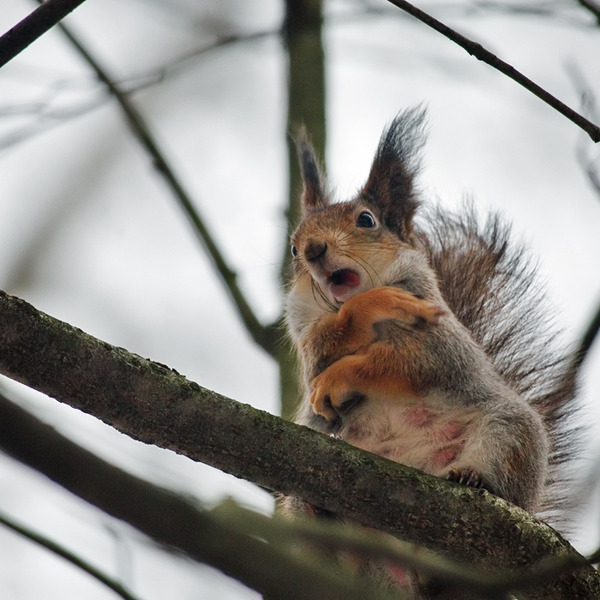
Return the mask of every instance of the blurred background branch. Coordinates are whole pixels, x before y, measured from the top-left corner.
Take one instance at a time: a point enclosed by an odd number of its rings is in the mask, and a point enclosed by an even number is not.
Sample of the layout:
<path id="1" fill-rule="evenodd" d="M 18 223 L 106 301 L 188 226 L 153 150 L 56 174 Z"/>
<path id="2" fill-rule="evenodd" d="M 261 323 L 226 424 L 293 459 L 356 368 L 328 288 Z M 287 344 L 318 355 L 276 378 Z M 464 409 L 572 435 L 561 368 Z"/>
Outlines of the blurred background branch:
<path id="1" fill-rule="evenodd" d="M 594 15 L 597 21 L 600 26 L 600 4 L 599 4 L 593 0 L 578 0 L 578 3 L 592 14 Z"/>
<path id="2" fill-rule="evenodd" d="M 230 268 L 216 242 L 201 216 L 194 202 L 176 174 L 151 132 L 150 127 L 131 101 L 128 95 L 120 90 L 118 86 L 81 41 L 63 24 L 57 25 L 76 50 L 85 60 L 118 103 L 133 134 L 149 155 L 154 166 L 165 180 L 171 192 L 192 225 L 195 232 L 208 253 L 236 308 L 240 317 L 252 339 L 264 350 L 271 355 L 275 354 L 274 345 L 274 338 L 269 329 L 261 325 L 238 285 L 236 273 Z"/>
<path id="3" fill-rule="evenodd" d="M 33 531 L 29 528 L 22 525 L 17 524 L 9 518 L 0 514 L 0 523 L 14 532 L 24 537 L 32 542 L 53 553 L 77 567 L 126 600 L 140 600 L 123 587 L 119 582 L 108 576 L 75 554 L 54 541 Z M 7 401 L 0 394 L 0 402 Z"/>

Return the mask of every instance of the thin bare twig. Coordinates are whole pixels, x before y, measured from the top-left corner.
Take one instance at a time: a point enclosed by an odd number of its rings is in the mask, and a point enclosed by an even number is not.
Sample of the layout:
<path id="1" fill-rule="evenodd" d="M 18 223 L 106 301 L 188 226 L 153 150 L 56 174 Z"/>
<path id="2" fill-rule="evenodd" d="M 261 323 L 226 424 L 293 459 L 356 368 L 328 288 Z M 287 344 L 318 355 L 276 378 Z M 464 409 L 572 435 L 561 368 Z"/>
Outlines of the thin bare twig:
<path id="1" fill-rule="evenodd" d="M 255 342 L 269 354 L 274 355 L 274 327 L 262 325 L 248 303 L 237 282 L 237 274 L 230 268 L 194 204 L 189 193 L 185 190 L 152 134 L 142 115 L 97 60 L 77 37 L 65 25 L 59 24 L 58 26 L 76 50 L 86 61 L 120 106 L 135 137 L 152 159 L 154 166 L 163 177 L 192 225 L 195 232 L 207 251 L 229 294 L 243 323 Z"/>
<path id="2" fill-rule="evenodd" d="M 24 19 L 0 37 L 0 67 L 3 66 L 45 33 L 86 0 L 46 0 L 43 4 Z"/>
<path id="3" fill-rule="evenodd" d="M 185 64 L 210 53 L 238 43 L 250 43 L 272 37 L 279 36 L 282 32 L 278 29 L 272 29 L 268 30 L 258 31 L 247 33 L 220 35 L 214 40 L 207 44 L 202 45 L 171 59 L 168 63 L 164 63 L 148 72 L 131 77 L 119 84 L 121 90 L 128 93 L 136 92 L 162 82 L 170 73 L 175 73 L 184 68 Z M 125 83 L 129 86 L 126 90 Z"/>
<path id="4" fill-rule="evenodd" d="M 0 523 L 15 532 L 66 560 L 94 578 L 104 585 L 111 589 L 125 600 L 139 600 L 129 592 L 118 582 L 103 573 L 85 561 L 62 546 L 24 526 L 16 524 L 16 523 L 4 516 L 0 515 Z"/>
<path id="5" fill-rule="evenodd" d="M 518 83 L 573 122 L 586 132 L 595 143 L 600 142 L 600 127 L 587 119 L 569 107 L 547 91 L 511 66 L 486 49 L 482 45 L 467 38 L 451 28 L 405 0 L 387 0 L 392 4 L 416 18 L 420 21 L 443 35 L 464 49 L 471 55 L 493 67 Z"/>

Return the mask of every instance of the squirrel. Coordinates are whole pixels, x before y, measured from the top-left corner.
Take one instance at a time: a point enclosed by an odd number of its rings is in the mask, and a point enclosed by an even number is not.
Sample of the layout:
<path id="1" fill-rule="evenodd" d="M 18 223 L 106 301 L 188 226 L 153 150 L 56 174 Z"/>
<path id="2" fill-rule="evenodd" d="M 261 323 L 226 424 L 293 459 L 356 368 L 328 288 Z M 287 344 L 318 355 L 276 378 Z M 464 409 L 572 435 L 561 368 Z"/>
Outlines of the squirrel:
<path id="1" fill-rule="evenodd" d="M 286 324 L 300 360 L 305 395 L 295 421 L 379 455 L 468 486 L 483 488 L 529 511 L 555 518 L 564 503 L 559 482 L 573 437 L 567 424 L 574 410 L 575 376 L 568 353 L 556 349 L 556 334 L 535 269 L 523 248 L 511 242 L 510 229 L 496 213 L 481 224 L 471 204 L 457 213 L 423 205 L 417 181 L 425 135 L 425 111 L 419 107 L 402 111 L 383 132 L 366 183 L 352 200 L 333 203 L 319 162 L 304 133 L 296 140 L 303 181 L 301 222 L 291 237 L 292 275 L 286 298 Z M 303 512 L 302 501 L 286 498 L 283 512 Z"/>

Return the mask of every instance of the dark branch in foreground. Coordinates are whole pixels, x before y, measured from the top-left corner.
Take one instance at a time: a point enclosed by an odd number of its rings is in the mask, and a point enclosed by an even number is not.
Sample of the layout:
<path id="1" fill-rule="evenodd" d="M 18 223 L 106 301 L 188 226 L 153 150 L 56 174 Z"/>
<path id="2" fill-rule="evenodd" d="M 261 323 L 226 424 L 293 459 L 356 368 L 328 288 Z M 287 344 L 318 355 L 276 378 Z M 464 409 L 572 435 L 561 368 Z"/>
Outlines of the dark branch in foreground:
<path id="1" fill-rule="evenodd" d="M 3 66 L 45 33 L 86 0 L 46 0 L 43 4 L 10 30 L 0 37 L 0 67 Z"/>
<path id="2" fill-rule="evenodd" d="M 297 544 L 299 539 L 333 551 L 349 552 L 402 567 L 417 570 L 429 580 L 439 583 L 441 589 L 470 591 L 484 598 L 506 598 L 511 592 L 531 588 L 536 584 L 546 582 L 560 574 L 573 571 L 589 563 L 587 559 L 575 554 L 549 558 L 525 569 L 491 573 L 460 563 L 456 563 L 424 549 L 398 540 L 390 536 L 373 535 L 373 531 L 347 523 L 341 524 L 335 521 L 301 520 L 290 521 L 270 518 L 241 507 L 232 501 L 225 501 L 211 512 L 223 518 L 238 531 L 253 534 L 276 544 L 289 543 Z"/>
<path id="3" fill-rule="evenodd" d="M 546 558 L 573 554 L 572 548 L 551 529 L 528 514 L 487 493 L 483 495 L 392 462 L 201 388 L 168 368 L 112 346 L 40 312 L 23 301 L 0 292 L 0 373 L 97 417 L 130 437 L 175 451 L 265 487 L 301 497 L 311 503 L 364 524 L 486 570 L 517 569 L 530 566 Z M 529 599 L 600 598 L 600 581 L 592 567 L 584 567 L 576 575 L 565 575 L 528 592 Z M 113 494 L 114 486 L 104 494 Z"/>
<path id="4" fill-rule="evenodd" d="M 566 105 L 550 93 L 489 51 L 480 44 L 460 34 L 451 28 L 405 0 L 387 0 L 392 4 L 416 18 L 420 21 L 443 35 L 464 49 L 471 55 L 493 67 L 525 88 L 566 117 L 587 133 L 594 142 L 600 142 L 600 127 Z"/>

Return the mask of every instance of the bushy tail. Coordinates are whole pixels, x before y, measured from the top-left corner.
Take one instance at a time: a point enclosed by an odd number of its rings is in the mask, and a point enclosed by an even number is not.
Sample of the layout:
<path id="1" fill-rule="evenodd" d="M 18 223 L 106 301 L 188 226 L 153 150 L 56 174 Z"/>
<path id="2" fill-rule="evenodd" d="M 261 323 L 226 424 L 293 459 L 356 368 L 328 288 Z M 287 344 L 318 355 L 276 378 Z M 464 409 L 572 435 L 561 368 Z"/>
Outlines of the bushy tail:
<path id="1" fill-rule="evenodd" d="M 568 463 L 578 454 L 577 441 L 582 437 L 573 423 L 578 404 L 575 400 L 578 366 L 574 354 L 561 346 L 561 333 L 554 324 L 554 316 L 538 278 L 536 265 L 529 258 L 523 247 L 511 241 L 510 229 L 498 215 L 491 215 L 484 224 L 479 221 L 472 207 L 468 206 L 458 214 L 449 213 L 439 208 L 431 210 L 426 214 L 426 223 L 419 236 L 438 276 L 441 291 L 450 308 L 483 347 L 506 382 L 541 414 L 548 429 L 551 444 L 550 471 L 541 515 L 562 529 L 566 524 L 565 518 L 572 503 L 568 495 L 569 482 Z"/>

